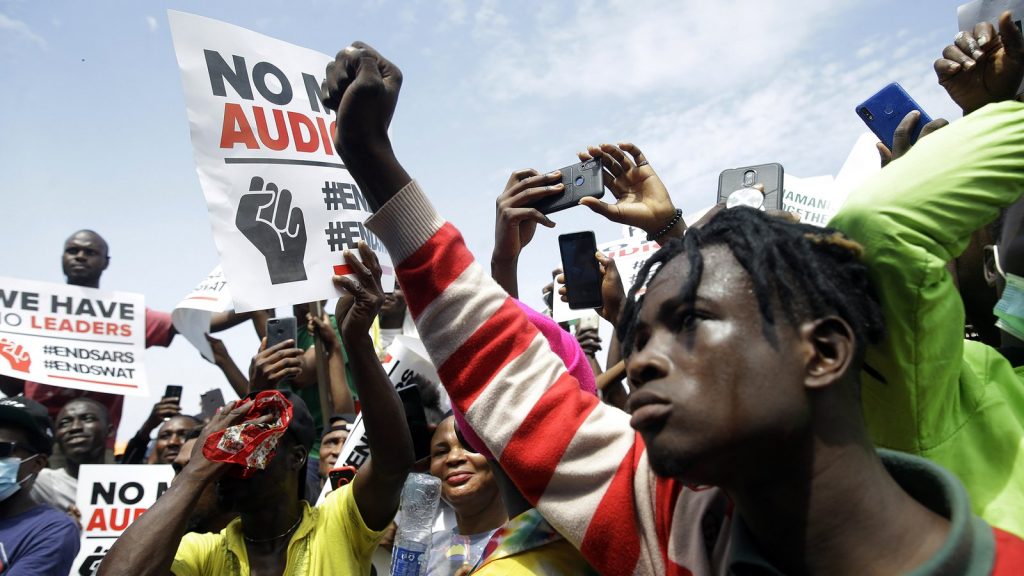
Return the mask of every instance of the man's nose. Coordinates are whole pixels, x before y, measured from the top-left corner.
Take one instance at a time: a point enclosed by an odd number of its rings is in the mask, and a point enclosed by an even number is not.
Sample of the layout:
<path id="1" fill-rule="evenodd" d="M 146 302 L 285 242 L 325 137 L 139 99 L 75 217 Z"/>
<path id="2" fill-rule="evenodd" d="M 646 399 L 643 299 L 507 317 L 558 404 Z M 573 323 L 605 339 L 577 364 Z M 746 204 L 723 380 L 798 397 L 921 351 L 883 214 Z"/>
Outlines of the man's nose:
<path id="1" fill-rule="evenodd" d="M 635 350 L 625 361 L 627 376 L 631 384 L 638 388 L 649 382 L 663 378 L 669 374 L 669 361 L 662 342 L 656 337 L 652 337 L 641 350 Z"/>

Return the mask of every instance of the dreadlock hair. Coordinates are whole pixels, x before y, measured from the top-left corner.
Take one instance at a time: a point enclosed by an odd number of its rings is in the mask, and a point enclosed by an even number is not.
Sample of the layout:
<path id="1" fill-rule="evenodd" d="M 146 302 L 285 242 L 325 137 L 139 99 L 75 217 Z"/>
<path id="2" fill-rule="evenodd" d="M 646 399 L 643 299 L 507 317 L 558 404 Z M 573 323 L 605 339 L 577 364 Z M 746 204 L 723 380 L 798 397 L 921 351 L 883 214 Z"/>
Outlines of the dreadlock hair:
<path id="1" fill-rule="evenodd" d="M 750 277 L 761 315 L 764 335 L 773 346 L 777 346 L 776 323 L 777 307 L 781 307 L 785 320 L 795 325 L 801 320 L 836 314 L 850 325 L 855 335 L 857 356 L 861 358 L 866 345 L 876 343 L 884 337 L 884 321 L 880 303 L 868 278 L 867 267 L 860 259 L 864 248 L 836 230 L 795 223 L 746 207 L 721 210 L 701 228 L 690 228 L 683 237 L 671 240 L 644 264 L 631 288 L 617 328 L 624 358 L 631 354 L 636 338 L 636 328 L 644 297 L 636 297 L 638 291 L 657 278 L 668 262 L 681 255 L 686 256 L 690 271 L 679 289 L 685 304 L 694 304 L 705 264 L 700 250 L 715 245 L 725 245 Z"/>

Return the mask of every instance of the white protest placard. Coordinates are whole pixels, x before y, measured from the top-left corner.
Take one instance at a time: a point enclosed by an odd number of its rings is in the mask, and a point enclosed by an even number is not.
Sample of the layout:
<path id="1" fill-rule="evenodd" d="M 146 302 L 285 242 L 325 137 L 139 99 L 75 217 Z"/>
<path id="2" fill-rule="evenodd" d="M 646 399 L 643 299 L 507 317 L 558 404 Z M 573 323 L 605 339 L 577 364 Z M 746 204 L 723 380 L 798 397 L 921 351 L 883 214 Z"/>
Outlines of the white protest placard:
<path id="1" fill-rule="evenodd" d="M 385 289 L 394 284 L 393 268 L 381 241 L 364 227 L 363 222 L 370 214 L 369 207 L 333 148 L 334 111 L 322 109 L 319 87 L 332 57 L 222 22 L 181 12 L 167 11 L 181 75 L 198 175 L 208 208 L 215 240 L 236 310 L 240 312 L 331 298 L 339 295 L 330 278 L 350 271 L 341 258 L 343 249 L 355 250 L 360 240 L 366 241 L 379 257 L 384 274 Z"/>
<path id="2" fill-rule="evenodd" d="M 387 349 L 387 355 L 383 363 L 383 367 L 396 391 L 401 391 L 414 386 L 440 386 L 440 378 L 428 357 L 425 348 L 420 340 L 408 336 L 398 335 Z M 360 413 L 352 424 L 350 433 L 339 454 L 335 467 L 352 466 L 358 470 L 370 456 L 368 440 Z M 329 481 L 322 491 L 317 503 L 321 502 L 331 490 Z"/>
<path id="3" fill-rule="evenodd" d="M 130 524 L 152 506 L 160 495 L 167 490 L 174 476 L 171 465 L 82 465 L 79 470 L 76 505 L 81 513 L 82 535 L 80 552 L 73 565 L 71 574 L 95 575 L 101 561 L 116 540 Z"/>
<path id="4" fill-rule="evenodd" d="M 573 323 L 585 318 L 597 316 L 595 310 L 590 308 L 582 309 L 574 309 L 570 308 L 568 302 L 562 300 L 559 290 L 565 284 L 554 279 L 553 284 L 552 319 L 558 323 Z"/>
<path id="5" fill-rule="evenodd" d="M 975 24 L 987 21 L 994 25 L 998 33 L 998 18 L 1004 11 L 1009 11 L 1018 29 L 1022 29 L 1022 18 L 1024 18 L 1024 0 L 976 0 L 960 6 L 957 11 L 959 31 L 973 31 Z M 1017 94 L 1024 93 L 1024 82 L 1023 80 Z"/>
<path id="6" fill-rule="evenodd" d="M 834 180 L 835 193 L 840 197 L 844 198 L 843 203 L 848 195 L 869 179 L 881 171 L 880 157 L 876 145 L 879 141 L 876 135 L 866 131 L 856 141 Z"/>
<path id="7" fill-rule="evenodd" d="M 640 270 L 649 258 L 661 248 L 660 244 L 655 241 L 648 241 L 644 235 L 643 237 L 624 238 L 619 240 L 599 244 L 598 249 L 606 256 L 614 260 L 623 286 L 624 292 L 627 293 L 635 281 Z"/>
<path id="8" fill-rule="evenodd" d="M 846 194 L 837 191 L 834 185 L 834 178 L 830 175 L 807 178 L 801 178 L 791 175 L 786 175 L 784 185 L 783 210 L 800 215 L 800 222 L 824 228 L 846 200 Z"/>
<path id="9" fill-rule="evenodd" d="M 76 389 L 122 395 L 148 395 L 143 360 L 145 345 L 146 313 L 143 295 L 101 290 L 69 285 L 0 277 L 0 374 L 34 382 Z"/>
<path id="10" fill-rule="evenodd" d="M 226 311 L 232 308 L 231 297 L 221 267 L 217 266 L 193 291 L 182 300 L 172 312 L 172 322 L 176 330 L 198 349 L 202 356 L 210 362 L 214 361 L 212 348 L 205 336 L 209 333 L 212 314 Z"/>

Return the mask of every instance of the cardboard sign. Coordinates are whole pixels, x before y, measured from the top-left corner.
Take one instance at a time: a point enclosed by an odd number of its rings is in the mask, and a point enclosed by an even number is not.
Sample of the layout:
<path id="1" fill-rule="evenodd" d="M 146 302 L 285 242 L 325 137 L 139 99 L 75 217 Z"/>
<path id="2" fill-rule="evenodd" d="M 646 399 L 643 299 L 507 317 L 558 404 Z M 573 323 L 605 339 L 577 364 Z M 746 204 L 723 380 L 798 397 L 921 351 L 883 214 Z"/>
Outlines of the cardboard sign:
<path id="1" fill-rule="evenodd" d="M 39 383 L 91 391 L 124 395 L 148 395 L 143 360 L 145 345 L 146 313 L 143 295 L 108 291 L 68 285 L 0 277 L 0 374 Z"/>
<path id="2" fill-rule="evenodd" d="M 975 1 L 959 6 L 957 11 L 958 27 L 959 31 L 973 31 L 975 24 L 987 21 L 993 24 L 998 33 L 998 18 L 1005 11 L 1009 11 L 1019 31 L 1022 27 L 1022 18 L 1024 18 L 1024 0 L 975 0 Z M 1023 80 L 1017 94 L 1024 94 L 1024 82 Z"/>
<path id="3" fill-rule="evenodd" d="M 801 223 L 822 227 L 826 225 L 839 210 L 847 195 L 835 189 L 833 177 L 829 175 L 809 178 L 800 178 L 788 174 L 785 179 L 783 202 L 784 211 L 799 214 Z"/>
<path id="4" fill-rule="evenodd" d="M 221 267 L 217 266 L 191 293 L 182 300 L 172 312 L 172 321 L 175 329 L 189 341 L 207 361 L 214 362 L 212 348 L 205 336 L 209 333 L 212 314 L 229 311 L 232 307 L 230 294 Z"/>
<path id="5" fill-rule="evenodd" d="M 881 171 L 880 158 L 876 146 L 879 138 L 870 132 L 864 132 L 856 141 L 834 180 L 835 194 L 845 202 L 845 198 L 869 179 Z"/>
<path id="6" fill-rule="evenodd" d="M 131 523 L 153 505 L 158 497 L 168 489 L 174 476 L 173 468 L 169 465 L 81 465 L 79 472 L 76 505 L 81 513 L 82 535 L 80 552 L 73 565 L 71 574 L 90 575 L 96 574 L 100 563 L 115 541 Z"/>
<path id="7" fill-rule="evenodd" d="M 169 20 L 182 79 L 199 180 L 206 199 L 215 240 L 236 310 L 240 312 L 331 298 L 339 295 L 330 278 L 350 271 L 343 263 L 342 250 L 354 250 L 364 240 L 376 253 L 384 271 L 386 290 L 394 283 L 392 264 L 380 240 L 364 227 L 363 222 L 372 212 L 333 148 L 334 111 L 322 109 L 319 89 L 331 57 L 216 20 L 169 10 Z"/>
<path id="8" fill-rule="evenodd" d="M 425 348 L 420 340 L 399 334 L 394 340 L 387 350 L 387 356 L 384 361 L 383 367 L 396 391 L 400 391 L 413 386 L 440 386 L 440 380 L 435 368 L 428 358 Z M 351 466 L 358 469 L 365 463 L 370 456 L 369 444 L 360 412 L 352 424 L 350 433 L 339 454 L 336 467 Z M 331 490 L 329 481 L 322 491 L 317 503 L 321 502 Z"/>

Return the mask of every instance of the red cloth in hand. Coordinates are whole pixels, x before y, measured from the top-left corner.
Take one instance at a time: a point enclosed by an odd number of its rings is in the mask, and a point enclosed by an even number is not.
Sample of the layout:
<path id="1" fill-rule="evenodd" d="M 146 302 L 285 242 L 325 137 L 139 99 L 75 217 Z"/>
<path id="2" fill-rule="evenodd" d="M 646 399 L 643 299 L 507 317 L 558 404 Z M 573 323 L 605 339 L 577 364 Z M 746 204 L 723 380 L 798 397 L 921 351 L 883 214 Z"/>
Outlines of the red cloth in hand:
<path id="1" fill-rule="evenodd" d="M 210 461 L 233 463 L 245 468 L 239 475 L 243 478 L 251 477 L 257 470 L 265 469 L 267 464 L 274 456 L 279 439 L 286 431 L 293 414 L 293 406 L 287 398 L 276 390 L 267 390 L 256 395 L 243 422 L 212 434 L 206 440 L 203 447 L 203 455 Z M 277 415 L 277 419 L 269 424 L 254 424 L 253 420 L 266 415 Z"/>

